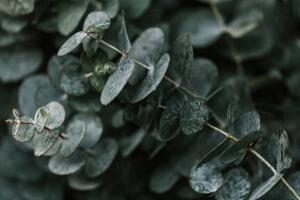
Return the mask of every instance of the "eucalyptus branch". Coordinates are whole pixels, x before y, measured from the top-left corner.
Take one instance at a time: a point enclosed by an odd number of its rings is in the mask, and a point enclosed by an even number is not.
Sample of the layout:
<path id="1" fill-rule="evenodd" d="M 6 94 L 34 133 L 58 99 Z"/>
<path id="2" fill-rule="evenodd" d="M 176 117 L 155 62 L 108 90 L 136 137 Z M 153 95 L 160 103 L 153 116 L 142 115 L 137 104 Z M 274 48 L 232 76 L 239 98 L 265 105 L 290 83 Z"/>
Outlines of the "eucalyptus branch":
<path id="1" fill-rule="evenodd" d="M 271 170 L 274 175 L 275 175 L 278 173 L 274 167 L 259 153 L 254 149 L 253 148 L 249 148 L 249 152 L 251 153 L 262 162 L 265 166 Z M 206 123 L 207 126 L 212 129 L 222 134 L 227 138 L 235 142 L 237 142 L 240 140 L 231 134 L 229 133 L 228 133 L 209 123 Z M 284 177 L 281 177 L 280 180 L 294 197 L 298 200 L 300 200 L 300 198 L 299 196 L 293 187 L 286 181 Z"/>
<path id="2" fill-rule="evenodd" d="M 5 120 L 5 123 L 8 124 L 21 124 L 34 125 L 34 123 L 32 122 L 26 122 L 19 119 L 9 119 Z M 61 139 L 67 139 L 67 137 L 62 133 L 58 135 Z M 46 127 L 42 128 L 48 132 L 50 132 L 53 131 L 49 128 L 45 126 Z"/>
<path id="3" fill-rule="evenodd" d="M 164 78 L 166 80 L 177 88 L 183 91 L 189 95 L 195 98 L 198 98 L 206 101 L 207 99 L 199 96 L 195 94 L 188 89 L 182 86 L 174 80 L 169 77 L 165 75 Z M 267 167 L 275 174 L 277 174 L 278 173 L 272 165 L 260 154 L 255 150 L 252 147 L 248 150 L 256 157 Z M 225 25 L 224 24 L 224 20 L 213 0 L 209 0 L 209 2 L 218 21 L 222 29 L 224 29 Z M 242 67 L 242 62 L 235 49 L 232 43 L 231 49 L 233 54 L 233 58 L 237 66 L 238 71 L 243 75 L 244 75 L 243 66 Z M 240 140 L 239 139 L 228 133 L 208 123 L 206 123 L 207 126 L 222 134 L 232 141 L 238 142 Z M 295 190 L 289 184 L 282 176 L 280 180 L 297 200 L 300 200 L 300 198 Z M 103 40 L 100 40 L 101 44 L 102 44 L 111 49 L 115 51 L 123 56 L 128 56 L 128 55 L 113 45 Z M 136 64 L 148 70 L 150 69 L 150 67 L 139 61 L 134 58 L 130 57 Z"/>
<path id="4" fill-rule="evenodd" d="M 195 94 L 187 88 L 183 86 L 182 86 L 177 82 L 169 77 L 170 76 L 165 75 L 164 78 L 164 79 L 170 83 L 176 88 L 182 91 L 195 98 L 201 99 L 202 100 L 207 101 L 207 99 L 203 97 L 196 94 Z M 115 51 L 121 55 L 122 56 L 126 56 L 130 58 L 138 65 L 148 70 L 152 69 L 151 68 L 145 64 L 139 61 L 132 57 L 131 57 L 113 45 L 103 40 L 100 41 L 100 42 L 107 47 Z"/>

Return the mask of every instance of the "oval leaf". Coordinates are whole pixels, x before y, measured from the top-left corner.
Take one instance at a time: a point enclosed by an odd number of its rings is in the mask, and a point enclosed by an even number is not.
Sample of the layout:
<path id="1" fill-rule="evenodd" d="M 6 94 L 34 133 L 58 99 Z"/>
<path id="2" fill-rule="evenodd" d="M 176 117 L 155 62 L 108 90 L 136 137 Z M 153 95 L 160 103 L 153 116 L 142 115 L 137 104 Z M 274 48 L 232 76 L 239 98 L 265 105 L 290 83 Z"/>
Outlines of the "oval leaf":
<path id="1" fill-rule="evenodd" d="M 96 177 L 100 175 L 106 171 L 109 168 L 117 154 L 118 150 L 118 146 L 115 140 L 114 139 L 106 138 L 108 139 L 103 139 L 96 147 L 90 155 L 87 161 L 85 168 L 85 174 L 90 177 Z"/>
<path id="2" fill-rule="evenodd" d="M 87 36 L 87 33 L 80 31 L 71 36 L 62 46 L 59 50 L 57 55 L 60 56 L 61 56 L 65 55 L 69 53 L 80 45 L 85 37 Z"/>
<path id="3" fill-rule="evenodd" d="M 146 78 L 142 81 L 136 89 L 134 94 L 130 101 L 133 103 L 135 103 L 142 100 L 157 88 L 160 83 L 164 77 L 165 74 L 168 68 L 170 60 L 170 58 L 169 54 L 164 54 L 159 60 L 154 67 L 149 70 L 148 71 Z"/>
<path id="4" fill-rule="evenodd" d="M 189 181 L 191 186 L 196 192 L 204 194 L 215 192 L 220 188 L 223 183 L 223 178 L 221 172 L 216 169 L 216 166 L 212 164 L 208 163 L 207 163 L 197 168 L 192 169 L 192 170 Z"/>
<path id="5" fill-rule="evenodd" d="M 135 65 L 134 60 L 128 57 L 122 57 L 120 61 L 116 70 L 112 73 L 107 81 L 103 90 L 101 94 L 101 98 L 100 99 L 102 104 L 106 105 L 108 104 L 115 99 L 125 86 L 134 70 Z"/>

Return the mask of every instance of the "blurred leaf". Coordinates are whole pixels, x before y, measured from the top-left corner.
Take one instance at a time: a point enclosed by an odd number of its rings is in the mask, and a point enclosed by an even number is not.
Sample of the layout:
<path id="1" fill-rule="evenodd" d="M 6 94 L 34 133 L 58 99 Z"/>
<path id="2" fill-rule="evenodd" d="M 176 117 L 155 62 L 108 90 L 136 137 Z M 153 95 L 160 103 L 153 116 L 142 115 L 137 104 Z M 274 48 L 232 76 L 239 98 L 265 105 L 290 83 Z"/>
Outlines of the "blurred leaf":
<path id="1" fill-rule="evenodd" d="M 250 194 L 251 184 L 249 179 L 248 174 L 243 168 L 237 168 L 230 171 L 225 175 L 224 182 L 220 189 L 216 192 L 215 198 L 218 200 L 242 200 L 247 199 L 248 195 Z"/>
<path id="2" fill-rule="evenodd" d="M 79 1 L 74 1 L 71 3 L 67 1 L 62 1 L 59 7 L 58 24 L 58 29 L 61 34 L 65 35 L 69 35 L 76 28 L 84 14 L 87 9 L 89 2 L 89 0 L 77 0 Z"/>
<path id="3" fill-rule="evenodd" d="M 87 127 L 86 123 L 83 121 L 77 118 L 73 118 L 71 122 L 68 124 L 65 135 L 64 134 L 65 139 L 63 139 L 60 151 L 61 155 L 62 155 L 65 157 L 67 157 L 73 154 L 76 150 L 80 143 L 83 139 L 85 135 Z"/>
<path id="4" fill-rule="evenodd" d="M 190 34 L 193 46 L 198 47 L 205 47 L 210 45 L 216 41 L 221 35 L 223 31 L 220 27 L 215 17 L 212 12 L 208 9 L 204 9 L 200 10 L 193 10 L 182 12 L 178 17 L 179 19 L 176 18 L 177 27 L 176 28 L 177 34 L 188 33 Z"/>
<path id="5" fill-rule="evenodd" d="M 142 128 L 129 135 L 121 137 L 119 144 L 121 153 L 124 157 L 128 157 L 137 147 L 142 141 L 143 140 L 146 133 L 145 130 L 143 130 Z"/>
<path id="6" fill-rule="evenodd" d="M 106 171 L 109 168 L 116 156 L 118 151 L 118 146 L 115 140 L 110 138 L 108 138 L 100 141 L 100 142 L 93 150 L 93 151 L 89 157 L 88 156 L 87 162 L 85 168 L 85 174 L 89 177 L 96 177 L 100 175 Z"/>
<path id="7" fill-rule="evenodd" d="M 66 158 L 59 154 L 54 155 L 49 161 L 48 165 L 51 172 L 58 175 L 67 175 L 72 174 L 78 171 L 83 167 L 85 163 L 84 154 L 80 152 L 77 152 L 72 155 Z"/>
<path id="8" fill-rule="evenodd" d="M 1 0 L 0 3 L 0 9 L 3 13 L 4 12 L 9 15 L 16 16 L 23 15 L 31 13 L 34 9 L 34 6 L 35 0 Z"/>
<path id="9" fill-rule="evenodd" d="M 5 82 L 15 82 L 20 80 L 26 76 L 32 73 L 38 69 L 42 63 L 43 59 L 43 55 L 41 51 L 37 48 L 27 48 L 18 46 L 18 47 L 9 48 L 0 50 L 0 81 Z"/>

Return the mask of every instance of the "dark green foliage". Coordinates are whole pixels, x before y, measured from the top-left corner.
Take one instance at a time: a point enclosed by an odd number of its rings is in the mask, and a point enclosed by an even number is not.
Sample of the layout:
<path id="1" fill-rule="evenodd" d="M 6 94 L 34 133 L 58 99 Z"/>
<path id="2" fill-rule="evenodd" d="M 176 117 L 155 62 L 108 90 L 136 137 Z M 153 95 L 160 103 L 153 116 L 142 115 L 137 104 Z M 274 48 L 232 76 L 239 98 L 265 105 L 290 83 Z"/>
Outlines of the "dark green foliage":
<path id="1" fill-rule="evenodd" d="M 160 199 L 173 200 L 197 199 L 236 200 L 300 200 L 299 152 L 300 80 L 299 60 L 300 54 L 299 31 L 300 17 L 299 0 L 72 0 L 0 0 L 0 200 L 125 200 L 129 199 L 148 200 Z"/>

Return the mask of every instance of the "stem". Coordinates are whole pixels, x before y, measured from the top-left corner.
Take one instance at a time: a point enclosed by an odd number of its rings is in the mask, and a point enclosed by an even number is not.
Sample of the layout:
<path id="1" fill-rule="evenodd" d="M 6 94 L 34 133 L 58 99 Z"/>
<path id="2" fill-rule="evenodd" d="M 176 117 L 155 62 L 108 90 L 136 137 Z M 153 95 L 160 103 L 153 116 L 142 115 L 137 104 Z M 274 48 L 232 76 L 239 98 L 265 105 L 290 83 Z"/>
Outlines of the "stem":
<path id="1" fill-rule="evenodd" d="M 166 80 L 177 88 L 180 89 L 185 92 L 189 95 L 195 98 L 200 98 L 198 99 L 206 100 L 206 99 L 195 94 L 188 89 L 182 86 L 178 83 L 169 77 L 165 75 L 164 78 Z M 216 17 L 222 29 L 225 27 L 224 22 L 224 20 L 213 0 L 209 0 L 209 2 Z M 272 172 L 276 174 L 277 172 L 271 164 L 261 156 L 258 152 L 251 148 L 250 147 L 250 152 L 269 168 Z M 236 62 L 238 70 L 243 76 L 244 74 L 243 68 L 241 60 L 234 47 L 232 43 L 232 50 L 234 61 Z M 239 139 L 232 135 L 208 123 L 206 123 L 207 126 L 222 134 L 231 140 L 232 140 L 238 143 Z M 283 177 L 280 180 L 297 200 L 300 200 L 300 198 L 297 193 L 289 184 Z M 128 56 L 128 55 L 120 50 L 116 47 L 102 40 L 100 42 L 104 45 L 122 55 L 123 56 Z M 136 64 L 140 66 L 149 70 L 151 68 L 150 67 L 139 61 L 135 59 L 130 57 Z"/>
<path id="2" fill-rule="evenodd" d="M 278 173 L 274 167 L 265 159 L 262 155 L 252 148 L 250 148 L 249 151 L 250 152 L 263 163 L 266 167 L 270 169 L 275 176 Z M 229 133 L 226 132 L 222 130 L 215 126 L 208 123 L 206 123 L 207 126 L 220 133 L 224 135 L 225 137 L 230 139 L 234 141 L 234 142 L 238 142 L 239 140 L 239 139 Z M 286 187 L 293 196 L 298 200 L 300 200 L 300 198 L 296 191 L 290 185 L 284 178 L 285 177 L 281 177 L 280 180 Z"/>
<path id="3" fill-rule="evenodd" d="M 213 13 L 219 25 L 220 29 L 224 31 L 224 32 L 228 32 L 229 28 L 226 25 L 224 21 L 225 21 L 220 11 L 214 1 L 215 0 L 209 0 L 209 3 Z M 243 70 L 242 60 L 232 42 L 232 41 L 227 38 L 227 40 L 230 50 L 232 54 L 233 59 L 236 64 L 238 73 L 242 75 L 244 75 L 244 68 Z"/>

